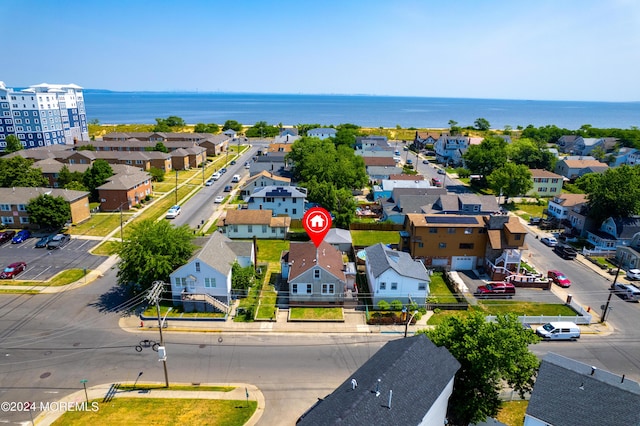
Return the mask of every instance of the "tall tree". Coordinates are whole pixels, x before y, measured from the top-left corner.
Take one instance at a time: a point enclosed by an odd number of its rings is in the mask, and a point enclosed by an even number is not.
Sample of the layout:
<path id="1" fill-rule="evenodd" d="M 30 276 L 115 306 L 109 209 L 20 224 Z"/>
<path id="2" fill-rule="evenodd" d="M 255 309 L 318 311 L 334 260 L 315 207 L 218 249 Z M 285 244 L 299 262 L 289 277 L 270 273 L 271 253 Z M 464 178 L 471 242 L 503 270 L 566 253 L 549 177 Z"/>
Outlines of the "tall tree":
<path id="1" fill-rule="evenodd" d="M 71 219 L 71 211 L 69 203 L 59 196 L 55 197 L 45 194 L 43 194 L 29 201 L 26 208 L 31 223 L 35 223 L 44 228 L 60 229 L 67 221 Z"/>
<path id="2" fill-rule="evenodd" d="M 131 230 L 128 237 L 124 240 L 117 251 L 120 257 L 118 277 L 118 283 L 129 288 L 135 292 L 145 291 L 156 279 L 168 282 L 170 273 L 188 261 L 196 247 L 192 242 L 194 237 L 192 232 L 186 224 L 179 227 L 175 227 L 165 220 L 157 221 L 146 219 L 131 225 Z"/>
<path id="3" fill-rule="evenodd" d="M 93 165 L 85 171 L 83 178 L 83 183 L 90 190 L 92 199 L 97 199 L 97 188 L 107 182 L 107 179 L 113 175 L 113 170 L 107 161 L 101 159 L 94 161 Z"/>
<path id="4" fill-rule="evenodd" d="M 490 129 L 490 125 L 489 121 L 484 118 L 479 118 L 474 121 L 474 125 L 476 129 L 480 130 L 485 131 Z"/>
<path id="5" fill-rule="evenodd" d="M 461 368 L 456 375 L 452 394 L 449 401 L 449 419 L 456 425 L 466 425 L 483 421 L 488 417 L 497 415 L 501 404 L 500 393 L 504 381 L 523 396 L 532 389 L 539 362 L 535 355 L 529 350 L 529 345 L 538 342 L 539 338 L 530 330 L 524 329 L 514 314 L 499 314 L 495 322 L 487 322 L 482 313 L 475 312 L 465 318 L 459 317 L 449 317 L 434 329 L 422 331 L 438 346 L 444 346 L 461 363 Z"/>
<path id="6" fill-rule="evenodd" d="M 640 214 L 640 165 L 631 166 L 627 165 L 622 165 L 618 167 L 609 169 L 587 184 L 590 186 L 588 194 L 589 216 L 593 218 L 599 223 L 608 217 L 625 217 Z"/>
<path id="7" fill-rule="evenodd" d="M 538 169 L 553 170 L 556 160 L 554 154 L 548 150 L 545 143 L 526 138 L 522 138 L 513 141 L 511 144 L 507 145 L 507 154 L 510 159 L 517 164 L 524 164 L 528 167 L 534 169 Z"/>
<path id="8" fill-rule="evenodd" d="M 507 160 L 507 143 L 503 138 L 493 136 L 485 138 L 479 145 L 471 145 L 463 156 L 464 161 L 466 166 L 472 173 L 481 175 L 485 178 L 494 170 L 504 164 Z"/>
<path id="9" fill-rule="evenodd" d="M 242 124 L 235 120 L 226 120 L 224 124 L 222 129 L 223 131 L 231 129 L 237 132 L 241 132 L 243 128 Z"/>
<path id="10" fill-rule="evenodd" d="M 235 290 L 246 291 L 253 283 L 255 276 L 255 272 L 253 266 L 249 265 L 245 267 L 240 266 L 240 265 L 237 261 L 232 264 L 232 288 Z"/>
<path id="11" fill-rule="evenodd" d="M 197 123 L 194 128 L 194 132 L 197 133 L 210 133 L 215 134 L 219 132 L 221 127 L 217 124 L 213 123 L 206 124 L 202 123 Z"/>
<path id="12" fill-rule="evenodd" d="M 261 121 L 256 123 L 244 133 L 248 137 L 258 138 L 259 137 L 273 137 L 278 135 L 280 131 L 278 127 L 270 125 L 268 125 L 265 121 Z"/>
<path id="13" fill-rule="evenodd" d="M 30 159 L 26 159 L 20 156 L 16 156 L 9 158 L 0 158 L 0 187 L 44 187 L 49 185 L 48 181 L 42 174 L 42 169 L 32 167 L 34 161 Z"/>
<path id="14" fill-rule="evenodd" d="M 523 195 L 533 188 L 532 175 L 529 169 L 524 165 L 518 165 L 512 162 L 507 162 L 497 169 L 494 170 L 487 178 L 488 185 L 496 194 L 500 193 L 505 196 L 505 204 L 508 198 Z"/>
<path id="15" fill-rule="evenodd" d="M 4 152 L 6 154 L 18 151 L 23 149 L 24 148 L 22 144 L 18 138 L 14 135 L 8 135 L 5 140 L 6 144 L 6 146 Z"/>

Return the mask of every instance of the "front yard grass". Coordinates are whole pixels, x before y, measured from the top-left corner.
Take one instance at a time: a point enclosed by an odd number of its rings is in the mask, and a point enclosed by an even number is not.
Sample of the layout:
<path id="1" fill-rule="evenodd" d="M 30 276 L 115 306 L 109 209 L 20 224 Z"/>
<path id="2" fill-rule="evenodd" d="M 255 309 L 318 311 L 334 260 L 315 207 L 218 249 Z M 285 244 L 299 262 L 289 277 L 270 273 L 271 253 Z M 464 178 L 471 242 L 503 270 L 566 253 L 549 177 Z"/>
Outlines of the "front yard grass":
<path id="1" fill-rule="evenodd" d="M 67 411 L 52 425 L 60 425 L 93 426 L 97 424 L 127 425 L 158 424 L 156 425 L 200 424 L 238 426 L 244 425 L 251 417 L 257 408 L 257 401 L 231 400 L 199 399 L 186 398 L 182 399 L 174 398 L 135 398 L 117 397 L 106 404 L 102 399 L 94 400 L 99 406 L 99 410 L 95 412 L 89 411 Z"/>
<path id="2" fill-rule="evenodd" d="M 500 409 L 497 416 L 496 415 L 497 420 L 509 426 L 522 426 L 524 422 L 525 413 L 528 406 L 529 401 L 525 400 L 522 401 L 519 400 L 515 401 L 503 401 Z"/>
<path id="3" fill-rule="evenodd" d="M 441 323 L 448 317 L 453 316 L 464 317 L 473 311 L 477 311 L 481 312 L 485 315 L 493 315 L 509 313 L 513 313 L 519 316 L 564 316 L 571 317 L 576 315 L 576 312 L 564 304 L 551 304 L 535 302 L 526 302 L 500 299 L 502 300 L 488 300 L 478 301 L 478 305 L 469 306 L 468 310 L 442 310 L 436 309 L 427 322 L 428 325 L 437 325 Z"/>
<path id="4" fill-rule="evenodd" d="M 110 256 L 117 253 L 120 245 L 120 241 L 105 241 L 94 248 L 91 252 L 92 254 L 97 255 Z"/>
<path id="5" fill-rule="evenodd" d="M 118 384 L 117 389 L 120 391 L 145 390 L 152 390 L 156 389 L 160 390 L 181 391 L 193 391 L 222 392 L 230 392 L 236 388 L 232 386 L 205 386 L 183 385 L 171 385 L 167 388 L 162 384 Z"/>
<path id="6" fill-rule="evenodd" d="M 353 244 L 355 246 L 361 247 L 362 246 L 367 247 L 378 243 L 389 244 L 398 244 L 400 240 L 399 233 L 396 231 L 385 231 L 363 230 L 353 230 L 351 233 Z"/>
<path id="7" fill-rule="evenodd" d="M 342 308 L 333 307 L 323 308 L 310 308 L 297 307 L 293 308 L 290 308 L 290 319 L 295 320 L 343 320 L 344 318 Z"/>
<path id="8" fill-rule="evenodd" d="M 168 318 L 224 318 L 226 314 L 218 312 L 190 312 L 188 313 L 183 311 L 181 306 L 177 306 L 175 307 L 169 304 L 160 304 L 160 312 L 161 318 L 165 316 Z M 151 317 L 157 320 L 157 309 L 155 305 L 149 305 L 142 314 L 147 317 Z M 168 308 L 172 308 L 171 312 Z"/>
<path id="9" fill-rule="evenodd" d="M 116 228 L 120 226 L 121 216 L 119 212 L 113 213 L 101 213 L 93 214 L 90 219 L 80 224 L 71 226 L 67 232 L 72 235 L 83 235 L 103 237 L 107 235 Z M 125 222 L 134 215 L 132 212 L 122 213 L 122 221 Z"/>

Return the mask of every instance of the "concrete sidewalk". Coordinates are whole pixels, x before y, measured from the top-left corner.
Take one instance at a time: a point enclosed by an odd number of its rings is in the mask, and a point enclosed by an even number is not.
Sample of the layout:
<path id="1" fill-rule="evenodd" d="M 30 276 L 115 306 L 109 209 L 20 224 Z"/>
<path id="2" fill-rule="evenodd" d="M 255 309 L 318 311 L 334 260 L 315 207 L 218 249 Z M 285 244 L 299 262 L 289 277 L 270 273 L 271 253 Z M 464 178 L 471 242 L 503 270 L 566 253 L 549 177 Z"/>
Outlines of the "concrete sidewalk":
<path id="1" fill-rule="evenodd" d="M 256 425 L 263 414 L 265 409 L 265 399 L 260 389 L 253 385 L 241 383 L 203 383 L 199 386 L 216 386 L 235 387 L 230 392 L 196 390 L 190 391 L 167 390 L 162 388 L 147 390 L 118 390 L 114 384 L 106 384 L 88 387 L 85 394 L 84 389 L 75 392 L 54 403 L 49 404 L 50 410 L 42 412 L 34 420 L 34 425 L 50 425 L 60 417 L 66 411 L 72 411 L 64 407 L 75 407 L 87 401 L 97 400 L 97 410 L 103 404 L 108 404 L 109 399 L 122 397 L 131 398 L 213 399 L 245 401 L 248 399 L 257 402 L 257 409 L 245 425 L 251 426 Z M 163 383 L 149 382 L 137 382 L 141 385 L 163 385 Z M 194 386 L 190 383 L 173 383 L 175 385 Z M 91 411 L 94 406 L 90 403 L 84 411 Z M 123 382 L 122 385 L 131 385 L 131 382 Z M 36 406 L 36 412 L 41 408 Z"/>

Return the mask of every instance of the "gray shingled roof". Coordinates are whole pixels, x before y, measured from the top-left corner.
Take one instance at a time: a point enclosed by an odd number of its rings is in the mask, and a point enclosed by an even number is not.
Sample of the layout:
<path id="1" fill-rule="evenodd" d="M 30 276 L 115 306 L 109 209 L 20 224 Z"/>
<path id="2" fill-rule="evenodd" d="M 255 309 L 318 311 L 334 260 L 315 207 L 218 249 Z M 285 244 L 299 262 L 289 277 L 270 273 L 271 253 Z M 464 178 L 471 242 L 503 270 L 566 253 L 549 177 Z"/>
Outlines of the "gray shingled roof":
<path id="1" fill-rule="evenodd" d="M 423 418 L 439 397 L 460 367 L 459 363 L 448 351 L 445 347 L 436 347 L 424 334 L 414 336 L 388 342 L 362 366 L 352 374 L 333 392 L 308 411 L 300 421 L 299 425 L 374 425 L 378 426 L 391 425 L 419 425 Z M 391 410 L 387 407 L 390 389 L 393 391 Z M 380 379 L 379 386 L 380 396 L 376 396 L 376 385 Z M 351 383 L 354 378 L 358 385 L 353 391 Z"/>
<path id="2" fill-rule="evenodd" d="M 195 253 L 192 259 L 199 259 L 223 274 L 228 275 L 237 257 L 236 253 L 232 249 L 228 244 L 232 241 L 219 232 L 214 232 L 202 248 L 202 249 Z"/>
<path id="3" fill-rule="evenodd" d="M 140 173 L 124 174 L 120 174 L 114 175 L 110 177 L 108 182 L 107 182 L 96 189 L 109 190 L 127 190 L 132 188 L 139 184 L 143 183 L 151 178 L 149 174 L 145 172 L 138 172 Z"/>
<path id="4" fill-rule="evenodd" d="M 555 426 L 591 426 L 614 425 L 640 425 L 640 384 L 611 373 L 600 369 L 592 370 L 592 366 L 549 352 L 543 359 L 526 412 L 529 415 Z"/>
<path id="5" fill-rule="evenodd" d="M 26 204 L 31 200 L 41 195 L 49 195 L 53 197 L 61 197 L 68 202 L 72 202 L 89 195 L 89 192 L 83 191 L 70 190 L 59 188 L 29 187 L 15 187 L 11 188 L 0 188 L 0 198 L 3 204 L 15 205 L 22 204 Z"/>
<path id="6" fill-rule="evenodd" d="M 365 249 L 367 263 L 371 265 L 371 269 L 374 277 L 377 277 L 390 268 L 396 271 L 399 275 L 427 281 L 430 281 L 427 271 L 422 262 L 412 259 L 408 253 L 393 250 L 380 243 L 366 248 Z"/>

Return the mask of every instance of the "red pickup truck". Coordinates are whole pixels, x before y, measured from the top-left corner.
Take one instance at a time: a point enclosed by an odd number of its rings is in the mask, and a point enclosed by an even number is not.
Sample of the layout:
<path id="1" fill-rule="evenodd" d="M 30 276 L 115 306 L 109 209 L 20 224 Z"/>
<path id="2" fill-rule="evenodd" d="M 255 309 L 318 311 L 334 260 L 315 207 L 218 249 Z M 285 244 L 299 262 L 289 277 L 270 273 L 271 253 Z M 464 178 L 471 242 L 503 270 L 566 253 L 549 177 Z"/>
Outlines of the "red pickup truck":
<path id="1" fill-rule="evenodd" d="M 492 282 L 485 285 L 479 286 L 476 292 L 476 297 L 480 298 L 485 297 L 505 297 L 510 298 L 516 293 L 515 287 L 513 284 L 505 282 Z"/>

